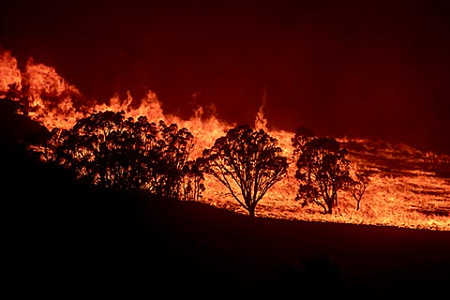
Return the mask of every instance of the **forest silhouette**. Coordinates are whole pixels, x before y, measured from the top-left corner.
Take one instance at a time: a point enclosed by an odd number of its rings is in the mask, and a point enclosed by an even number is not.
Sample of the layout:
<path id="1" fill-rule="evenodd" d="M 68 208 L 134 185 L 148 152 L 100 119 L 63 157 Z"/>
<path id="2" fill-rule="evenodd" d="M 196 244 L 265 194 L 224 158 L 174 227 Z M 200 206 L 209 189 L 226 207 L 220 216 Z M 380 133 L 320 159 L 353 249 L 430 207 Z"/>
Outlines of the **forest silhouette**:
<path id="1" fill-rule="evenodd" d="M 203 182 L 205 174 L 209 174 L 226 187 L 230 194 L 253 218 L 256 214 L 256 207 L 270 189 L 286 176 L 289 165 L 287 157 L 282 154 L 283 150 L 278 145 L 278 140 L 262 129 L 256 130 L 245 124 L 229 129 L 225 136 L 218 138 L 210 149 L 203 149 L 203 155 L 195 159 L 190 157 L 194 147 L 194 136 L 185 128 L 179 129 L 177 124 L 168 125 L 162 120 L 157 124 L 142 116 L 136 119 L 132 117 L 126 118 L 124 112 L 103 111 L 94 113 L 78 120 L 71 129 L 54 128 L 51 133 L 41 136 L 42 140 L 29 143 L 28 148 L 40 160 L 63 168 L 71 172 L 76 179 L 85 181 L 100 187 L 121 190 L 143 190 L 155 195 L 183 200 L 199 200 L 205 188 Z M 338 205 L 338 192 L 345 190 L 353 192 L 358 209 L 369 181 L 365 173 L 358 173 L 356 179 L 350 176 L 350 163 L 346 158 L 347 151 L 341 147 L 338 141 L 329 137 L 315 137 L 308 128 L 298 132 L 292 140 L 297 169 L 296 177 L 300 183 L 296 199 L 303 201 L 304 206 L 309 202 L 321 206 L 327 214 L 332 214 L 332 208 Z"/>

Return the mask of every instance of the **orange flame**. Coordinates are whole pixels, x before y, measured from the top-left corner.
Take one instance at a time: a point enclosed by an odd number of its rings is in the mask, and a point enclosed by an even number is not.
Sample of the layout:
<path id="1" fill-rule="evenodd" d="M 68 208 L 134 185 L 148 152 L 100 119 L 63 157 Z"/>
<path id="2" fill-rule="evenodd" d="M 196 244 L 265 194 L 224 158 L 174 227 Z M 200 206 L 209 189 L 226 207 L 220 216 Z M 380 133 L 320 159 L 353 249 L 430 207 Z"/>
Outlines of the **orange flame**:
<path id="1" fill-rule="evenodd" d="M 368 140 L 343 138 L 338 140 L 350 148 L 349 159 L 361 169 L 371 172 L 371 182 L 367 189 L 360 211 L 355 211 L 355 204 L 350 195 L 342 195 L 343 199 L 333 215 L 324 215 L 314 206 L 301 207 L 300 203 L 294 201 L 297 188 L 295 177 L 295 167 L 291 142 L 292 132 L 277 130 L 269 130 L 271 135 L 277 138 L 285 156 L 291 161 L 288 175 L 269 192 L 257 208 L 257 214 L 263 217 L 352 223 L 357 224 L 370 224 L 441 230 L 450 230 L 450 185 L 448 179 L 438 175 L 437 171 L 433 171 L 433 166 L 440 165 L 449 166 L 450 157 L 431 153 L 423 153 L 410 147 L 382 145 Z M 14 84 L 19 91 L 27 91 L 28 95 L 25 100 L 29 116 L 36 121 L 40 122 L 50 130 L 56 127 L 63 128 L 70 128 L 81 118 L 95 111 L 124 111 L 127 117 L 147 116 L 150 121 L 163 120 L 187 128 L 195 137 L 194 158 L 200 156 L 203 149 L 211 147 L 217 139 L 233 126 L 221 120 L 215 115 L 205 116 L 203 107 L 197 107 L 192 117 L 186 120 L 174 115 L 164 114 L 161 103 L 154 92 L 149 91 L 137 107 L 133 106 L 134 100 L 129 92 L 124 100 L 115 95 L 106 104 L 90 100 L 91 105 L 86 106 L 87 100 L 76 87 L 65 81 L 54 68 L 29 60 L 23 73 L 18 69 L 17 60 L 8 52 L 1 52 L 0 57 L 0 94 L 5 95 Z M 211 177 L 206 176 L 206 190 L 202 201 L 239 212 L 244 212 L 227 194 L 227 190 Z M 264 110 L 267 98 L 265 89 L 261 106 L 256 114 L 255 129 L 268 130 Z M 401 164 L 403 168 L 397 173 L 389 170 L 393 162 Z M 419 165 L 424 169 L 417 169 Z"/>
<path id="2" fill-rule="evenodd" d="M 19 89 L 22 89 L 21 83 L 22 79 L 21 77 L 21 73 L 17 66 L 17 60 L 13 57 L 9 51 L 0 52 L 0 91 L 7 91 L 10 85 L 16 84 Z"/>
<path id="3" fill-rule="evenodd" d="M 255 129 L 259 130 L 260 129 L 267 131 L 267 125 L 268 121 L 267 120 L 264 116 L 264 106 L 266 105 L 267 97 L 267 92 L 266 88 L 264 88 L 262 100 L 262 103 L 256 115 L 255 122 Z"/>

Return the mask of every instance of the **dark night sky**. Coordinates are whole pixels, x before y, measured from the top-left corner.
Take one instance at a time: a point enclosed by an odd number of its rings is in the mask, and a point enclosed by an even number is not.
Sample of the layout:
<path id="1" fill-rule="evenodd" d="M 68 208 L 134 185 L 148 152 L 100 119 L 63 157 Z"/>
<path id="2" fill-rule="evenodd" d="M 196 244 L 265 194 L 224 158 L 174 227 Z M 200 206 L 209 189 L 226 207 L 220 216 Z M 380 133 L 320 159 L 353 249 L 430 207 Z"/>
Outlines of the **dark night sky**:
<path id="1" fill-rule="evenodd" d="M 222 119 L 237 122 L 252 122 L 261 100 L 263 89 L 267 88 L 267 116 L 272 126 L 291 130 L 300 125 L 307 125 L 320 134 L 366 136 L 406 142 L 422 149 L 433 149 L 450 153 L 450 80 L 450 5 L 443 1 L 255 1 L 168 1 L 88 1 L 53 1 L 11 1 L 0 4 L 0 44 L 24 62 L 30 54 L 36 61 L 55 66 L 59 73 L 89 97 L 105 99 L 120 91 L 131 90 L 138 98 L 148 88 L 156 92 L 168 112 L 191 111 L 192 93 L 200 91 L 197 104 L 215 104 Z"/>

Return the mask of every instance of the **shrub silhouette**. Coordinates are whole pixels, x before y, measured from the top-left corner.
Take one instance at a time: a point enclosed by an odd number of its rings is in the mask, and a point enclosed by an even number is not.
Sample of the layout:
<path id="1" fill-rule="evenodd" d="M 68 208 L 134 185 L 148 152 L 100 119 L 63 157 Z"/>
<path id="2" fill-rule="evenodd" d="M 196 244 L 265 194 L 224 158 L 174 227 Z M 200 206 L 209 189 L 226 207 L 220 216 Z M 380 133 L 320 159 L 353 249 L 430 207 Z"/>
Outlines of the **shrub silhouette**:
<path id="1" fill-rule="evenodd" d="M 347 151 L 341 148 L 339 142 L 332 138 L 321 137 L 312 139 L 303 146 L 301 153 L 296 163 L 297 169 L 295 177 L 299 180 L 299 187 L 296 199 L 304 199 L 303 205 L 306 205 L 309 201 L 319 205 L 323 208 L 325 213 L 332 213 L 333 206 L 338 205 L 338 191 L 347 189 L 352 182 L 349 173 L 349 162 L 345 157 Z"/>
<path id="2" fill-rule="evenodd" d="M 101 187 L 128 190 L 136 190 L 143 189 L 162 196 L 170 197 L 199 199 L 199 194 L 184 195 L 183 182 L 188 180 L 192 173 L 189 168 L 189 155 L 193 147 L 193 136 L 186 128 L 178 129 L 177 124 L 166 125 L 162 120 L 158 125 L 148 122 L 147 118 L 142 116 L 135 120 L 131 118 L 125 118 L 124 112 L 105 111 L 96 113 L 80 120 L 69 130 L 54 129 L 41 153 L 43 159 L 55 162 L 74 172 L 77 178 L 81 178 Z M 201 182 L 202 178 L 197 174 L 197 180 Z M 197 189 L 194 193 L 201 193 L 201 189 Z"/>
<path id="3" fill-rule="evenodd" d="M 250 216 L 255 216 L 255 210 L 256 206 L 270 188 L 285 176 L 288 167 L 287 158 L 281 155 L 282 149 L 277 146 L 277 140 L 263 130 L 254 130 L 248 125 L 240 125 L 229 130 L 225 136 L 217 139 L 212 148 L 205 150 L 203 154 L 205 170 L 219 180 L 222 184 L 226 186 L 236 201 L 249 212 Z"/>

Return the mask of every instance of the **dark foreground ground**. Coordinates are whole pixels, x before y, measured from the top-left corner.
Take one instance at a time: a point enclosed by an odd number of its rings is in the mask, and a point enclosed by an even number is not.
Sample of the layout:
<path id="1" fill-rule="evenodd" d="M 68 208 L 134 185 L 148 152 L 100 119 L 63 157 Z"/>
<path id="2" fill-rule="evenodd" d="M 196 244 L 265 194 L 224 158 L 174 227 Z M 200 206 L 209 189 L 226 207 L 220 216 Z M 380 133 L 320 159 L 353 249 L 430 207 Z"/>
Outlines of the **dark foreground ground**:
<path id="1" fill-rule="evenodd" d="M 229 296 L 246 294 L 266 298 L 296 295 L 300 298 L 305 295 L 340 295 L 369 298 L 402 296 L 446 292 L 450 277 L 450 233 L 419 231 L 382 227 L 300 222 L 251 218 L 200 204 L 159 199 L 144 194 L 140 195 L 101 190 L 73 182 L 55 170 L 48 170 L 44 167 L 30 167 L 25 164 L 11 172 L 3 184 L 2 210 L 5 216 L 6 241 L 2 244 L 6 251 L 5 260 L 8 285 L 13 284 L 15 294 L 91 295 L 144 293 L 150 295 L 162 292 L 166 295 Z"/>
<path id="2" fill-rule="evenodd" d="M 2 211 L 4 223 L 3 247 L 3 284 L 16 296 L 31 295 L 64 298 L 75 295 L 85 297 L 119 296 L 129 298 L 133 295 L 141 295 L 146 298 L 166 298 L 175 296 L 205 298 L 245 297 L 258 298 L 309 298 L 312 294 L 316 298 L 342 297 L 363 299 L 380 298 L 428 297 L 433 294 L 444 298 L 448 296 L 450 283 L 450 233 L 378 227 L 251 218 L 201 204 L 156 198 L 145 194 L 129 194 L 98 189 L 72 180 L 58 169 L 40 165 L 25 157 L 13 142 L 1 144 L 0 161 L 2 176 Z"/>

